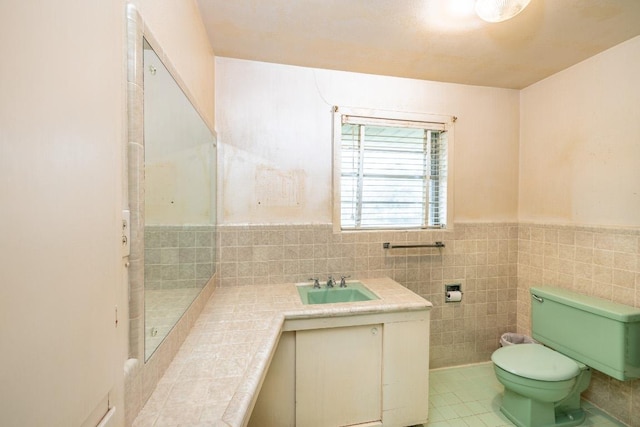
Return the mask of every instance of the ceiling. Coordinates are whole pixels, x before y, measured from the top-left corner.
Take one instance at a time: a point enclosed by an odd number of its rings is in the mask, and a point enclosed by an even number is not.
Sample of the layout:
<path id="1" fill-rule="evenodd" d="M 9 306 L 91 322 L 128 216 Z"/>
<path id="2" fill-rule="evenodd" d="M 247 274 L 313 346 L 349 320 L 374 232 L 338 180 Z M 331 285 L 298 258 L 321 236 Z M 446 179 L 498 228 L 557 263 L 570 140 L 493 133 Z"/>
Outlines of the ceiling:
<path id="1" fill-rule="evenodd" d="M 500 23 L 485 23 L 473 13 L 473 0 L 197 0 L 213 50 L 217 56 L 312 67 L 486 86 L 521 89 L 613 46 L 640 34 L 640 0 L 532 0 L 528 7 L 513 19 Z"/>

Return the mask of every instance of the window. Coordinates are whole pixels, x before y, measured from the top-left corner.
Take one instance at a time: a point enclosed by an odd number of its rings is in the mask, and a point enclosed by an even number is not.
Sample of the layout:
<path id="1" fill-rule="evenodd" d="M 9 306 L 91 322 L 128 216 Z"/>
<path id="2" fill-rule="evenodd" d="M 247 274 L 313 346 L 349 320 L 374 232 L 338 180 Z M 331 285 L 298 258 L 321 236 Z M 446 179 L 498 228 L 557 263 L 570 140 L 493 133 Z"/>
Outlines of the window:
<path id="1" fill-rule="evenodd" d="M 433 121 L 433 116 L 409 114 L 389 118 L 379 114 L 360 115 L 340 111 L 336 110 L 334 128 L 335 165 L 334 176 L 336 184 L 335 194 L 337 209 L 334 214 L 342 230 L 370 229 L 443 228 L 447 226 L 448 173 L 451 121 Z"/>

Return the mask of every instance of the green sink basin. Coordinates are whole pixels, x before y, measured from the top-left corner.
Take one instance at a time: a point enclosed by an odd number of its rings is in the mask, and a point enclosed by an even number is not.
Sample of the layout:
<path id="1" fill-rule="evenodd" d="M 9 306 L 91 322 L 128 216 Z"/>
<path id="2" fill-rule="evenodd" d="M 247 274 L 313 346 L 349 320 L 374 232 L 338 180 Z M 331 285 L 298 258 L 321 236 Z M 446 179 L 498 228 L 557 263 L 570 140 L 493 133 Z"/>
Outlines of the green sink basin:
<path id="1" fill-rule="evenodd" d="M 340 303 L 366 301 L 380 299 L 360 282 L 347 282 L 347 288 L 341 288 L 337 285 L 333 288 L 327 288 L 323 286 L 321 289 L 314 289 L 312 285 L 301 285 L 297 287 L 301 300 L 305 304 L 321 304 Z"/>

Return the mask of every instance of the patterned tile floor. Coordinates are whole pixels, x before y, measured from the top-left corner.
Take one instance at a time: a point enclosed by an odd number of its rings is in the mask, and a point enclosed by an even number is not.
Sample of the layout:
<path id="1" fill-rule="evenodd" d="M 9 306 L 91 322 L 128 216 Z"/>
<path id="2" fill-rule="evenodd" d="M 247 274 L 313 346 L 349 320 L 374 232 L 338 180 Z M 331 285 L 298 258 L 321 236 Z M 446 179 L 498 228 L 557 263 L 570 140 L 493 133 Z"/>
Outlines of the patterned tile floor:
<path id="1" fill-rule="evenodd" d="M 485 427 L 514 426 L 499 410 L 500 406 L 503 387 L 495 377 L 491 362 L 473 365 L 440 369 L 430 371 L 430 397 L 429 422 L 425 427 Z M 587 412 L 587 418 L 581 426 L 590 427 L 620 427 L 625 425 L 609 416 L 588 402 L 584 401 L 583 406 Z"/>

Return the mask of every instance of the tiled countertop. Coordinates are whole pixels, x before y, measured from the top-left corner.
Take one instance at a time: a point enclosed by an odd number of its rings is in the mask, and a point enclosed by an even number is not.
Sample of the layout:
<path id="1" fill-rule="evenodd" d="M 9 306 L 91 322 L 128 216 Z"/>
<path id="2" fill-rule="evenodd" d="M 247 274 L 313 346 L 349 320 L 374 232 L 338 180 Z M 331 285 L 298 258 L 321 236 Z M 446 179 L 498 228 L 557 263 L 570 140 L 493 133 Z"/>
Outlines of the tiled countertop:
<path id="1" fill-rule="evenodd" d="M 134 422 L 134 427 L 151 426 L 188 426 L 243 427 L 249 418 L 251 406 L 258 394 L 259 388 L 279 339 L 285 319 L 294 319 L 343 316 L 375 313 L 420 310 L 431 307 L 430 303 L 389 278 L 360 280 L 381 299 L 362 302 L 318 305 L 302 305 L 294 284 L 228 287 L 216 289 L 171 364 Z"/>

